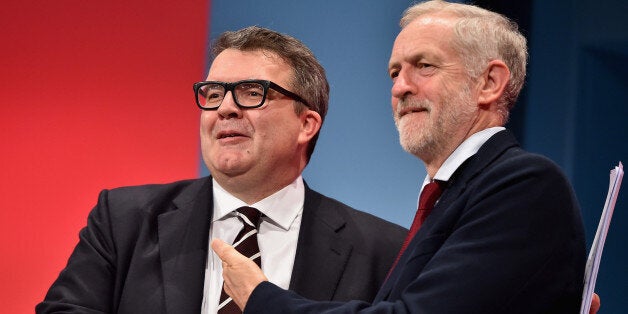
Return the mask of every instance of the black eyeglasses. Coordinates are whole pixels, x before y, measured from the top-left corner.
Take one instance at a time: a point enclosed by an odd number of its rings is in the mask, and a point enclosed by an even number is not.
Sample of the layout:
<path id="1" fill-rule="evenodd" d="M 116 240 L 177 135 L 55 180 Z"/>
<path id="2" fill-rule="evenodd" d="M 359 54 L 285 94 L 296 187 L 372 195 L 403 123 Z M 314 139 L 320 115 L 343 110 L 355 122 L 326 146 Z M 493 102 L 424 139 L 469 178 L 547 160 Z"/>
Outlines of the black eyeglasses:
<path id="1" fill-rule="evenodd" d="M 231 90 L 233 99 L 238 106 L 242 108 L 257 108 L 264 104 L 269 88 L 276 90 L 282 94 L 302 103 L 306 106 L 310 107 L 303 98 L 297 95 L 268 80 L 244 80 L 230 83 L 215 81 L 196 82 L 193 86 L 196 102 L 199 108 L 203 110 L 217 110 L 224 99 L 227 92 Z"/>

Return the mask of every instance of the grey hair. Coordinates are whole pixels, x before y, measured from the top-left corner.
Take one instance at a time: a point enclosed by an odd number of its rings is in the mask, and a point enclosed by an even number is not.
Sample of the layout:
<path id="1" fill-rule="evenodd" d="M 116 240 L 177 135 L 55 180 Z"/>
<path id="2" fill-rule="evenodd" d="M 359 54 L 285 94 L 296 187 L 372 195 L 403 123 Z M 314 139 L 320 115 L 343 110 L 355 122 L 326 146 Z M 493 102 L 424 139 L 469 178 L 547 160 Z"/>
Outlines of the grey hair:
<path id="1" fill-rule="evenodd" d="M 502 60 L 510 70 L 510 78 L 503 95 L 498 101 L 498 106 L 504 122 L 508 120 L 509 112 L 513 107 L 524 84 L 526 73 L 526 66 L 528 58 L 526 39 L 520 32 L 516 23 L 502 15 L 473 5 L 446 2 L 441 0 L 433 0 L 416 4 L 406 9 L 399 23 L 402 29 L 416 19 L 423 15 L 444 13 L 459 18 L 454 27 L 454 37 L 452 45 L 462 58 L 469 75 L 474 78 L 479 77 L 486 68 L 489 61 L 496 60 Z"/>

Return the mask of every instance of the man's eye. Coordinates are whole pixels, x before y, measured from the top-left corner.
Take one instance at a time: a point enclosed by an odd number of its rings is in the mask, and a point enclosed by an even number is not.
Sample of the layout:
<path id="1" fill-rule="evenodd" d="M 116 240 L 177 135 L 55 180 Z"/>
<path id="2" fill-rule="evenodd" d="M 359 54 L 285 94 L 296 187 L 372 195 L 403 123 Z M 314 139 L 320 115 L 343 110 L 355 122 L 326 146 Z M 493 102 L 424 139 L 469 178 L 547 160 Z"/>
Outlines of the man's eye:
<path id="1" fill-rule="evenodd" d="M 264 90 L 263 86 L 260 85 L 255 83 L 247 83 L 237 86 L 238 93 L 246 97 L 262 97 L 263 95 Z"/>
<path id="2" fill-rule="evenodd" d="M 218 99 L 222 97 L 222 94 L 215 92 L 213 93 L 211 93 L 207 95 L 207 98 L 210 99 Z"/>

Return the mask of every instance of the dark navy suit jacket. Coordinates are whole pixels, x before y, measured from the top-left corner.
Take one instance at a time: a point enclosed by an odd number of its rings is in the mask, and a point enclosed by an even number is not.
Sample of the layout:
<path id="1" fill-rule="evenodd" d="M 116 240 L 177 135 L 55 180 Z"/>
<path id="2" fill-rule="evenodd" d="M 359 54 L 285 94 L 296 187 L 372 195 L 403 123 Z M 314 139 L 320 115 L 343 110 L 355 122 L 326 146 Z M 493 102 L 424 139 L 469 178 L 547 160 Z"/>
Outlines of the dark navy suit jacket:
<path id="1" fill-rule="evenodd" d="M 582 293 L 586 254 L 584 233 L 579 208 L 570 184 L 557 166 L 546 158 L 523 151 L 507 129 L 494 135 L 454 173 L 439 201 L 407 249 L 372 303 L 354 301 L 347 303 L 313 302 L 266 282 L 259 285 L 254 291 L 246 306 L 245 313 L 528 313 L 578 313 Z"/>
<path id="2" fill-rule="evenodd" d="M 176 182 L 170 184 L 129 187 L 103 191 L 88 218 L 87 227 L 80 231 L 80 239 L 65 268 L 51 287 L 43 302 L 36 307 L 36 313 L 168 313 L 173 314 L 200 313 L 203 294 L 204 276 L 212 208 L 212 179 L 208 178 Z M 304 208 L 290 288 L 309 298 L 317 300 L 372 300 L 385 277 L 407 233 L 406 229 L 354 209 L 311 190 L 306 186 Z"/>

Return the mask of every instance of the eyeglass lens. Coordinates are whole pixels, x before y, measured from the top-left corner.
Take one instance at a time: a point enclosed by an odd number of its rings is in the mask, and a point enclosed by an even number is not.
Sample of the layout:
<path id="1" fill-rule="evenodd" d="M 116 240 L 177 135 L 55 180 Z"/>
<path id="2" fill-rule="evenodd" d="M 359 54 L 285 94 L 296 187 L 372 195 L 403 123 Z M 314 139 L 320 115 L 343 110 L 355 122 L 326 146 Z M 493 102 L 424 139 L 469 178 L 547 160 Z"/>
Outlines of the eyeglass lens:
<path id="1" fill-rule="evenodd" d="M 254 82 L 241 82 L 232 87 L 231 90 L 236 103 L 243 107 L 253 107 L 260 106 L 264 100 L 264 87 L 262 84 Z M 219 107 L 225 97 L 227 91 L 224 85 L 218 84 L 209 84 L 201 87 L 198 92 L 199 104 L 206 108 L 215 108 Z"/>

